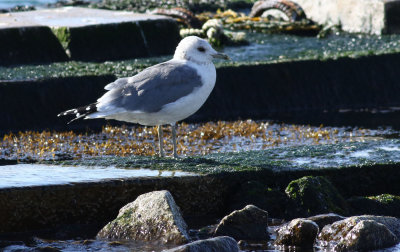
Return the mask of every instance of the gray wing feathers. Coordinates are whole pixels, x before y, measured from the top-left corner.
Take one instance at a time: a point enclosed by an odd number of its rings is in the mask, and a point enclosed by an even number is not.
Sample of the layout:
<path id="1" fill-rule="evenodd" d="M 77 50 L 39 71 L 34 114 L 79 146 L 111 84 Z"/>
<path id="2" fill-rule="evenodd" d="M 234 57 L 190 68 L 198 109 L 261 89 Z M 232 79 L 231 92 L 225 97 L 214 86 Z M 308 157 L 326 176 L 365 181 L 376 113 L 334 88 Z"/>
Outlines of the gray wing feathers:
<path id="1" fill-rule="evenodd" d="M 133 77 L 120 79 L 106 86 L 113 84 L 109 92 L 99 99 L 99 105 L 106 107 L 122 108 L 129 111 L 156 112 L 160 111 L 163 106 L 189 94 L 196 88 L 202 85 L 201 78 L 195 69 L 182 63 L 172 62 L 165 62 L 146 69 Z"/>

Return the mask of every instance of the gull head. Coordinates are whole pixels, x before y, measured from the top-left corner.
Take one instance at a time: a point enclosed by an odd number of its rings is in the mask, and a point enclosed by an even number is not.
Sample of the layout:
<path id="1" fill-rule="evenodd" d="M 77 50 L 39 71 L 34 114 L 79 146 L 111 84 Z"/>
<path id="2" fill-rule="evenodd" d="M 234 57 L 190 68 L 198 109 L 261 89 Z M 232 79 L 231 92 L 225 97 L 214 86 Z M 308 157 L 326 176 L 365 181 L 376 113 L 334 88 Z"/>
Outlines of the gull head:
<path id="1" fill-rule="evenodd" d="M 174 59 L 178 59 L 191 61 L 195 63 L 202 64 L 206 64 L 211 63 L 214 58 L 219 58 L 228 60 L 230 58 L 226 54 L 220 53 L 213 49 L 211 45 L 207 41 L 196 36 L 188 36 L 181 40 L 177 47 L 174 55 Z"/>

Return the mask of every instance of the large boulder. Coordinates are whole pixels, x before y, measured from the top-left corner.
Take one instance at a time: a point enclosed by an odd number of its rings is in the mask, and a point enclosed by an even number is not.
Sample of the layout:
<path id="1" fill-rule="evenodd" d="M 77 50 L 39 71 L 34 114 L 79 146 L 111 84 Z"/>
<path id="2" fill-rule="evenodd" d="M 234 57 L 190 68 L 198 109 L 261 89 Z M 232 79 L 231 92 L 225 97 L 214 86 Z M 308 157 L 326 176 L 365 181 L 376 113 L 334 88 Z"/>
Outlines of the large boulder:
<path id="1" fill-rule="evenodd" d="M 399 225 L 400 223 L 398 219 L 392 217 L 374 216 L 353 216 L 324 227 L 318 237 L 323 242 L 320 244 L 324 244 L 333 248 L 338 251 L 361 251 L 379 249 L 393 246 L 394 245 L 399 242 L 398 234 L 399 230 Z"/>
<path id="2" fill-rule="evenodd" d="M 325 178 L 321 176 L 313 177 L 315 176 L 307 176 L 290 182 L 285 191 L 287 195 L 306 211 L 308 215 L 322 214 L 323 213 L 334 212 L 340 214 L 345 214 L 347 211 L 347 207 L 346 202 L 336 188 L 332 185 L 330 181 Z"/>
<path id="3" fill-rule="evenodd" d="M 212 238 L 209 239 L 196 241 L 191 243 L 187 244 L 168 250 L 164 251 L 167 252 L 205 252 L 203 251 L 212 252 L 238 252 L 239 248 L 237 243 L 233 238 L 225 236 L 224 236 Z"/>
<path id="4" fill-rule="evenodd" d="M 257 207 L 253 205 L 249 205 L 244 208 L 240 210 L 237 210 L 226 216 L 222 219 L 216 228 L 215 232 L 215 236 L 220 236 L 224 235 L 233 237 L 237 240 L 265 240 L 269 238 L 269 235 L 267 230 L 268 226 L 268 212 Z"/>
<path id="5" fill-rule="evenodd" d="M 322 230 L 324 226 L 331 224 L 337 221 L 344 220 L 345 218 L 345 217 L 338 215 L 334 213 L 330 213 L 326 214 L 322 214 L 314 216 L 312 216 L 308 218 L 305 219 L 310 220 L 314 222 L 318 225 L 320 231 L 321 230 Z"/>
<path id="6" fill-rule="evenodd" d="M 165 190 L 161 191 L 155 191 L 141 195 L 134 201 L 121 208 L 116 219 L 107 224 L 97 235 L 98 238 L 115 239 L 129 239 L 139 241 L 156 241 L 164 243 L 168 243 L 183 244 L 189 242 L 189 236 L 187 232 L 187 225 L 181 215 L 179 208 L 176 204 L 170 192 Z"/>
<path id="7" fill-rule="evenodd" d="M 290 222 L 283 225 L 277 230 L 277 237 L 275 241 L 275 245 L 284 245 L 301 247 L 306 248 L 313 248 L 314 244 L 319 231 L 318 225 L 314 222 L 309 220 L 303 219 L 295 219 Z"/>

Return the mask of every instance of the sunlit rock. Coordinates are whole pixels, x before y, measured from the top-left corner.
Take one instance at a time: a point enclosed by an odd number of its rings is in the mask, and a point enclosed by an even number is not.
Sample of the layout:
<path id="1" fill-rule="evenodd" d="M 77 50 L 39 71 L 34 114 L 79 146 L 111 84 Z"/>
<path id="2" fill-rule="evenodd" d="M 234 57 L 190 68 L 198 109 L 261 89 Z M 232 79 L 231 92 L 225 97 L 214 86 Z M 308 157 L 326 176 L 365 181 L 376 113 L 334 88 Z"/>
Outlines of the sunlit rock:
<path id="1" fill-rule="evenodd" d="M 203 251 L 212 252 L 238 252 L 239 248 L 237 243 L 233 238 L 226 236 L 222 236 L 220 237 L 211 238 L 209 239 L 196 241 L 185 245 L 183 245 L 173 249 L 167 250 L 164 252 L 205 252 Z"/>
<path id="2" fill-rule="evenodd" d="M 266 211 L 259 208 L 253 205 L 249 205 L 244 208 L 240 210 L 237 210 L 228 215 L 223 218 L 216 228 L 215 233 L 216 236 L 226 235 L 234 238 L 237 240 L 265 240 L 269 238 L 267 230 L 268 226 L 268 214 Z"/>
<path id="3" fill-rule="evenodd" d="M 310 217 L 306 219 L 315 222 L 318 226 L 321 231 L 322 230 L 324 226 L 331 224 L 337 221 L 339 221 L 345 219 L 345 217 L 338 215 L 334 213 L 330 213 L 326 214 L 322 214 Z"/>
<path id="4" fill-rule="evenodd" d="M 341 214 L 346 213 L 347 209 L 346 203 L 344 199 L 340 194 L 336 188 L 331 184 L 329 180 L 321 176 L 313 177 L 315 176 L 307 176 L 290 182 L 285 190 L 286 194 L 292 199 L 301 207 L 306 211 L 308 215 L 320 214 L 330 212 L 335 212 Z"/>
<path id="5" fill-rule="evenodd" d="M 115 239 L 129 239 L 139 241 L 156 241 L 164 243 L 169 243 L 182 244 L 189 241 L 189 236 L 187 232 L 187 225 L 181 216 L 179 208 L 176 204 L 170 192 L 165 190 L 161 191 L 155 191 L 141 195 L 134 201 L 121 208 L 116 219 L 107 224 L 97 235 L 98 238 Z"/>
<path id="6" fill-rule="evenodd" d="M 295 219 L 290 222 L 280 227 L 277 231 L 277 237 L 275 243 L 277 245 L 284 245 L 301 247 L 308 248 L 312 248 L 315 242 L 319 230 L 318 225 L 314 222 L 310 220 L 302 219 Z"/>
<path id="7" fill-rule="evenodd" d="M 400 223 L 398 218 L 378 216 L 353 216 L 324 227 L 318 237 L 321 241 L 321 245 L 332 247 L 338 251 L 359 251 L 379 249 L 393 246 L 394 245 L 399 242 L 399 228 Z"/>

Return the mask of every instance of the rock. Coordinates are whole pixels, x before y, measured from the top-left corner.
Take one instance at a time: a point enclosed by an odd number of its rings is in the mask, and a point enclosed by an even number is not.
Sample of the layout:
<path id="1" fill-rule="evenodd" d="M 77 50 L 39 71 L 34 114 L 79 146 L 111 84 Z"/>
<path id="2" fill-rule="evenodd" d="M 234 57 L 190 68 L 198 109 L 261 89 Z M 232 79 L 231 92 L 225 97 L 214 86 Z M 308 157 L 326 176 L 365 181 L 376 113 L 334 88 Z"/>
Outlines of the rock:
<path id="1" fill-rule="evenodd" d="M 267 211 L 269 215 L 275 218 L 293 218 L 304 215 L 301 209 L 297 209 L 295 204 L 285 193 L 273 188 L 269 188 L 265 185 L 257 181 L 248 181 L 241 184 L 236 193 L 229 199 L 230 205 L 228 208 L 231 211 L 238 210 L 250 204 L 255 205 L 262 209 Z"/>
<path id="2" fill-rule="evenodd" d="M 315 222 L 318 226 L 320 231 L 321 230 L 322 230 L 324 226 L 331 224 L 337 221 L 339 221 L 345 219 L 345 217 L 332 213 L 327 213 L 329 214 L 324 214 L 313 216 L 305 219 Z"/>
<path id="3" fill-rule="evenodd" d="M 323 244 L 331 246 L 338 251 L 360 251 L 380 249 L 390 247 L 399 242 L 398 237 L 391 230 L 398 230 L 399 220 L 393 217 L 371 216 L 354 216 L 341 221 L 336 222 L 331 225 L 325 226 L 319 235 L 319 239 L 324 242 Z"/>
<path id="4" fill-rule="evenodd" d="M 312 248 L 315 242 L 319 230 L 318 225 L 314 222 L 310 220 L 302 219 L 295 219 L 290 222 L 280 227 L 277 231 L 277 237 L 275 243 L 277 245 L 282 245 L 295 246 L 307 248 Z"/>
<path id="5" fill-rule="evenodd" d="M 269 238 L 269 235 L 267 231 L 268 225 L 268 212 L 265 211 L 253 205 L 249 205 L 244 208 L 240 210 L 237 210 L 226 216 L 222 219 L 216 228 L 214 235 L 219 236 L 223 235 L 230 236 L 238 240 L 265 240 Z"/>
<path id="6" fill-rule="evenodd" d="M 137 199 L 121 208 L 116 219 L 107 224 L 97 235 L 98 238 L 117 239 L 130 239 L 138 241 L 157 241 L 163 243 L 169 243 L 182 244 L 189 241 L 189 236 L 187 232 L 187 226 L 180 213 L 179 209 L 169 191 L 164 190 L 162 191 L 156 191 L 140 195 Z"/>
<path id="7" fill-rule="evenodd" d="M 382 194 L 377 196 L 363 197 L 353 197 L 347 200 L 352 215 L 360 215 L 364 214 L 379 215 L 389 216 L 400 217 L 400 196 L 397 196 L 389 194 Z"/>
<path id="8" fill-rule="evenodd" d="M 237 243 L 233 238 L 226 236 L 222 236 L 218 237 L 208 239 L 196 241 L 191 243 L 174 248 L 169 250 L 165 250 L 165 252 L 205 252 L 203 251 L 211 252 L 234 252 L 239 251 L 239 248 Z"/>
<path id="9" fill-rule="evenodd" d="M 308 215 L 312 215 L 325 213 L 330 212 L 335 212 L 341 214 L 345 214 L 347 211 L 347 207 L 346 202 L 335 187 L 331 184 L 329 180 L 321 176 L 313 177 L 315 176 L 307 176 L 290 182 L 285 191 L 287 195 L 306 211 Z"/>

